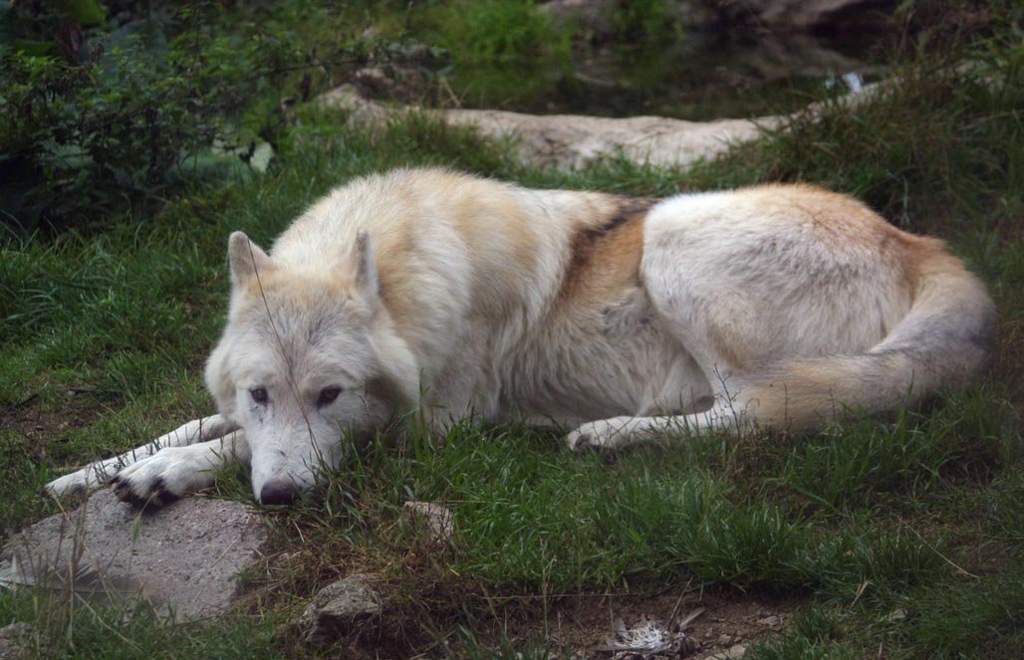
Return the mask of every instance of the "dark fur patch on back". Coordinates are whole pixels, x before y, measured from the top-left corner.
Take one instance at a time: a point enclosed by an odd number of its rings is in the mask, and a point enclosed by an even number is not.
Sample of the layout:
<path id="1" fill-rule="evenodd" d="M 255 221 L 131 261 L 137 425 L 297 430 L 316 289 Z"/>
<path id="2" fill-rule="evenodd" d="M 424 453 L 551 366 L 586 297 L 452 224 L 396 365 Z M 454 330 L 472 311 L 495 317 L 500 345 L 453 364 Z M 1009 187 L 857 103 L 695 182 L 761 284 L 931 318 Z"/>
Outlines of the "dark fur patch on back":
<path id="1" fill-rule="evenodd" d="M 648 198 L 632 198 L 624 197 L 617 200 L 615 208 L 606 221 L 599 225 L 580 229 L 574 236 L 570 245 L 571 257 L 563 280 L 560 295 L 567 298 L 578 286 L 583 279 L 583 274 L 591 263 L 599 245 L 605 240 L 630 224 L 645 217 L 648 211 L 659 200 Z"/>

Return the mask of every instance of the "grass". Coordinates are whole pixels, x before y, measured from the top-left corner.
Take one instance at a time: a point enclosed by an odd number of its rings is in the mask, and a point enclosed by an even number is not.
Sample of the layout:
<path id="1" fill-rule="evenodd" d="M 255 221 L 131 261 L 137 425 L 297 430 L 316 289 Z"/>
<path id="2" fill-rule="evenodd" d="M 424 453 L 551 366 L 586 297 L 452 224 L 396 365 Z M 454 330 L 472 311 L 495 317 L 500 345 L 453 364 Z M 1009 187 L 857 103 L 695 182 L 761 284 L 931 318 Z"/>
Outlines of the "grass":
<path id="1" fill-rule="evenodd" d="M 977 69 L 920 61 L 907 65 L 899 83 L 856 109 L 828 100 L 819 120 L 796 119 L 789 128 L 688 172 L 643 167 L 612 159 L 578 172 L 536 171 L 513 162 L 506 148 L 413 115 L 375 136 L 345 127 L 338 117 L 301 108 L 268 174 L 252 180 L 219 180 L 187 190 L 143 222 L 127 217 L 87 233 L 5 238 L 0 256 L 0 495 L 2 536 L 56 509 L 36 491 L 67 466 L 140 443 L 210 408 L 198 374 L 223 320 L 227 290 L 225 236 L 237 228 L 266 245 L 307 204 L 344 179 L 397 166 L 439 164 L 536 186 L 588 188 L 651 196 L 782 179 L 817 182 L 862 197 L 902 227 L 942 235 L 988 282 L 1001 310 L 1001 343 L 991 374 L 966 392 L 942 394 L 926 408 L 837 426 L 806 436 L 717 437 L 628 453 L 613 461 L 570 455 L 553 436 L 516 428 L 457 427 L 445 440 L 415 434 L 373 442 L 332 474 L 315 497 L 290 511 L 267 514 L 274 536 L 267 565 L 249 580 L 255 605 L 217 625 L 168 628 L 145 612 L 99 611 L 37 592 L 0 593 L 0 623 L 31 620 L 38 630 L 32 644 L 37 655 L 223 657 L 316 653 L 273 629 L 321 585 L 354 569 L 381 572 L 394 596 L 395 615 L 387 620 L 385 646 L 394 656 L 424 650 L 467 657 L 565 652 L 544 633 L 575 594 L 662 593 L 695 584 L 727 595 L 768 594 L 793 600 L 802 612 L 781 636 L 752 647 L 752 658 L 861 657 L 884 650 L 888 657 L 1014 657 L 1022 640 L 1023 566 L 1014 551 L 1024 537 L 1021 424 L 1024 317 L 1024 135 L 1024 49 L 998 35 L 972 46 Z M 457 534 L 451 547 L 440 550 L 401 517 L 404 500 L 441 501 L 453 507 Z M 215 496 L 249 500 L 245 476 L 229 471 L 218 479 Z"/>
<path id="2" fill-rule="evenodd" d="M 274 621 L 270 617 L 262 621 L 240 615 L 214 625 L 191 624 L 180 626 L 169 626 L 161 617 L 142 607 L 95 607 L 81 600 L 70 600 L 64 595 L 21 592 L 0 598 L 0 621 L 32 620 L 34 629 L 22 643 L 33 657 L 63 658 L 88 657 L 134 658 L 227 657 L 275 658 L 284 656 L 273 648 Z M 64 636 L 73 629 L 73 635 Z"/>

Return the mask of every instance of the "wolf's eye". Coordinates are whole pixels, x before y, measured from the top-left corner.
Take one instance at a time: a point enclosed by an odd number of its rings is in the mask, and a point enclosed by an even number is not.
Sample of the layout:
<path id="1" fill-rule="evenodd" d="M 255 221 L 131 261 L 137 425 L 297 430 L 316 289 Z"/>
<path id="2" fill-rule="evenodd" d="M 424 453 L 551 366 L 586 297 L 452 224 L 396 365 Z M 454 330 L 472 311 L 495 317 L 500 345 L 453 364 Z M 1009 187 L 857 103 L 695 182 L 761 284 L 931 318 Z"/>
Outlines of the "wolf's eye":
<path id="1" fill-rule="evenodd" d="M 266 403 L 268 399 L 266 388 L 260 387 L 250 388 L 250 394 L 254 402 L 261 405 Z"/>
<path id="2" fill-rule="evenodd" d="M 321 390 L 318 397 L 317 405 L 321 407 L 328 405 L 334 401 L 338 397 L 342 390 L 342 388 L 337 386 L 330 386 Z"/>

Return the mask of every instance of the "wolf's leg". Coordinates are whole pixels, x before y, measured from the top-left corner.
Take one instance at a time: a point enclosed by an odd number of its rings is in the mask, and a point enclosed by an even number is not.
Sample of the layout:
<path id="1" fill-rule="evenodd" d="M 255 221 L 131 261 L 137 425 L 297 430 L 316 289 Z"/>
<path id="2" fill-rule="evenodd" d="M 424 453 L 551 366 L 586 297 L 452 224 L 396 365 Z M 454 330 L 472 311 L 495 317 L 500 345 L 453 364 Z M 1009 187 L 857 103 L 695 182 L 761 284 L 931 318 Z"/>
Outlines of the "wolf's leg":
<path id="1" fill-rule="evenodd" d="M 218 438 L 234 430 L 238 427 L 220 415 L 214 415 L 191 421 L 168 433 L 163 435 L 148 443 L 112 458 L 95 462 L 81 469 L 52 481 L 45 486 L 45 490 L 52 495 L 59 496 L 88 492 L 108 483 L 122 468 L 140 459 L 150 456 L 165 447 L 179 447 Z"/>
<path id="2" fill-rule="evenodd" d="M 232 462 L 250 462 L 250 449 L 242 431 L 238 430 L 217 439 L 180 447 L 165 447 L 154 454 L 122 469 L 111 481 L 115 495 L 121 500 L 139 506 L 151 504 L 161 506 L 188 494 L 212 485 L 216 472 Z"/>
<path id="3" fill-rule="evenodd" d="M 721 431 L 740 433 L 752 426 L 753 418 L 743 411 L 728 405 L 717 404 L 709 410 L 696 414 L 646 417 L 636 417 L 624 416 L 589 422 L 578 427 L 565 438 L 569 448 L 579 452 L 590 449 L 615 450 L 675 435 Z"/>

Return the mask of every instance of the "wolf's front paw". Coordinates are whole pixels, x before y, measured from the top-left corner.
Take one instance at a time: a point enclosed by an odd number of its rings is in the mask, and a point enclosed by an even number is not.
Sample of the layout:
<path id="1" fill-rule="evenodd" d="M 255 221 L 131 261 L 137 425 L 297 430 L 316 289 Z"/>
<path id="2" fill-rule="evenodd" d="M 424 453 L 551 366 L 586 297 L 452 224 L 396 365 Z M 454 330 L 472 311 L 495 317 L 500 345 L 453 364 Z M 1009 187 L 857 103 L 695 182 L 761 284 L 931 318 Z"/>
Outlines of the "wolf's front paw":
<path id="1" fill-rule="evenodd" d="M 161 449 L 155 454 L 126 467 L 111 481 L 115 495 L 123 501 L 138 507 L 167 505 L 185 495 L 213 484 L 213 475 L 205 458 L 205 452 L 196 452 L 194 447 L 170 447 Z"/>
<path id="2" fill-rule="evenodd" d="M 617 450 L 629 442 L 628 426 L 632 417 L 617 417 L 588 423 L 580 426 L 566 437 L 566 443 L 571 450 L 578 452 L 593 450 Z"/>
<path id="3" fill-rule="evenodd" d="M 58 498 L 88 493 L 110 482 L 120 468 L 118 464 L 107 466 L 102 462 L 98 462 L 47 483 L 44 487 L 44 492 Z"/>

